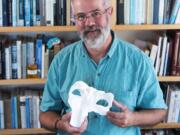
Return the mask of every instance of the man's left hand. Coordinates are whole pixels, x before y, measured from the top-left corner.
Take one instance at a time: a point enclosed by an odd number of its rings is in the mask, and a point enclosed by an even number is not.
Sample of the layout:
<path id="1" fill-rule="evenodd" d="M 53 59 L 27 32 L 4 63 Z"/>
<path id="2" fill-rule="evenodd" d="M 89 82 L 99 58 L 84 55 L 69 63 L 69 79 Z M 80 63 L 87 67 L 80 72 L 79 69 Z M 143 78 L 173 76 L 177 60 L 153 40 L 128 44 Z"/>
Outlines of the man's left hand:
<path id="1" fill-rule="evenodd" d="M 115 100 L 113 101 L 113 105 L 117 106 L 122 112 L 115 112 L 109 111 L 107 114 L 108 119 L 114 124 L 120 127 L 123 127 L 132 126 L 134 121 L 134 113 L 131 111 L 124 105 L 120 103 Z"/>

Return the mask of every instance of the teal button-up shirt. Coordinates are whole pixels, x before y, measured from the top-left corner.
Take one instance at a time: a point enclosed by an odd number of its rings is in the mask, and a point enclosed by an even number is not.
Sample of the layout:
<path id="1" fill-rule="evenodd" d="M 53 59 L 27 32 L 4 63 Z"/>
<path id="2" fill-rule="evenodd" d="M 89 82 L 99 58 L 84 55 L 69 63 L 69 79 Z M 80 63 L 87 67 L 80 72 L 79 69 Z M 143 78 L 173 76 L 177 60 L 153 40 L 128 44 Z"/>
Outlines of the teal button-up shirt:
<path id="1" fill-rule="evenodd" d="M 86 49 L 82 41 L 79 41 L 65 48 L 59 53 L 55 57 L 50 67 L 46 83 L 40 108 L 43 112 L 51 110 L 52 111 L 59 111 L 63 109 L 67 112 L 71 111 L 70 107 L 68 103 L 68 93 L 71 87 L 75 82 L 80 80 L 97 89 L 113 93 L 116 100 L 127 106 L 131 110 L 133 111 L 139 108 L 147 109 L 158 108 L 167 108 L 165 102 L 164 104 L 163 95 L 156 77 L 153 67 L 149 58 L 140 50 L 133 45 L 122 40 L 118 38 L 112 32 L 113 40 L 111 46 L 105 57 L 100 60 L 99 64 L 95 63 L 88 54 Z M 92 112 L 88 116 L 88 126 L 87 130 L 82 135 L 139 135 L 140 131 L 138 127 L 130 126 L 132 127 L 122 128 L 112 124 L 107 118 L 106 116 L 102 116 Z M 114 106 L 110 110 L 118 112 L 121 110 Z M 65 134 L 67 133 L 60 132 L 58 134 Z"/>

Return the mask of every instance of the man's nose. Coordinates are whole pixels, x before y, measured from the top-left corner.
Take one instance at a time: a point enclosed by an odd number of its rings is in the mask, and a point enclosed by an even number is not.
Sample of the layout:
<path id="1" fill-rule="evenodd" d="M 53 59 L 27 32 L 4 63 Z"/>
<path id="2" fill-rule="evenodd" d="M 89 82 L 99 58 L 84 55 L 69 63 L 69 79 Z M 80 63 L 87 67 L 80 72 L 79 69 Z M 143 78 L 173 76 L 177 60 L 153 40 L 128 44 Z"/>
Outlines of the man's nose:
<path id="1" fill-rule="evenodd" d="M 91 16 L 87 16 L 86 20 L 85 21 L 85 25 L 87 26 L 91 26 L 95 24 L 95 19 Z"/>

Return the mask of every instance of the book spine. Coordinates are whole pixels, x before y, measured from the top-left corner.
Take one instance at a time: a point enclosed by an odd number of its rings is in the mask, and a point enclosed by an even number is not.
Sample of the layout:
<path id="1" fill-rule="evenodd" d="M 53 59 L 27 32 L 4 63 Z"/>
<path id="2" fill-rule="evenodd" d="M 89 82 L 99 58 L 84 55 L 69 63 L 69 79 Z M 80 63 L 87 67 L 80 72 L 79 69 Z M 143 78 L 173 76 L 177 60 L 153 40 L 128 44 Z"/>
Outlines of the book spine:
<path id="1" fill-rule="evenodd" d="M 17 3 L 17 0 L 12 0 L 12 24 L 15 28 L 17 25 L 17 5 L 16 7 Z"/>
<path id="2" fill-rule="evenodd" d="M 169 22 L 170 24 L 174 24 L 175 22 L 178 11 L 178 10 L 180 7 L 180 0 L 175 0 L 171 14 Z"/>
<path id="3" fill-rule="evenodd" d="M 26 113 L 25 100 L 25 96 L 20 96 L 20 107 L 21 121 L 21 128 L 27 128 L 26 125 Z"/>
<path id="4" fill-rule="evenodd" d="M 25 79 L 27 75 L 26 71 L 27 65 L 27 60 L 26 57 L 27 59 L 26 52 L 27 54 L 26 48 L 26 44 L 24 43 L 22 43 L 22 78 Z"/>
<path id="5" fill-rule="evenodd" d="M 12 15 L 13 17 L 12 8 L 12 0 L 8 0 L 8 24 L 9 22 L 8 26 L 12 26 L 13 24 L 13 19 Z"/>
<path id="6" fill-rule="evenodd" d="M 129 24 L 130 22 L 130 0 L 124 0 L 124 22 L 125 24 Z"/>
<path id="7" fill-rule="evenodd" d="M 7 0 L 3 0 L 2 7 L 3 5 L 2 11 L 3 9 L 3 26 L 8 26 L 8 14 L 7 13 L 8 9 L 8 5 Z"/>
<path id="8" fill-rule="evenodd" d="M 30 108 L 29 97 L 27 96 L 26 95 L 25 102 L 26 116 L 26 128 L 31 128 L 30 119 Z"/>
<path id="9" fill-rule="evenodd" d="M 38 74 L 39 78 L 41 78 L 42 64 L 42 40 L 41 39 L 37 39 L 36 44 L 36 62 L 38 69 Z"/>
<path id="10" fill-rule="evenodd" d="M 25 12 L 24 10 L 25 16 L 25 26 L 30 26 L 31 24 L 31 14 L 30 3 L 31 5 L 30 0 L 25 0 L 25 9 L 24 7 Z"/>
<path id="11" fill-rule="evenodd" d="M 19 39 L 17 42 L 16 40 L 17 50 L 17 71 L 18 79 L 21 79 L 22 77 L 22 71 L 21 66 L 22 68 L 22 62 L 21 57 L 22 59 L 21 52 L 22 54 L 21 42 Z"/>
<path id="12" fill-rule="evenodd" d="M 12 79 L 17 79 L 17 46 L 16 45 L 12 45 L 11 47 L 12 59 Z"/>
<path id="13" fill-rule="evenodd" d="M 3 5 L 2 0 L 0 0 L 0 27 L 3 26 Z"/>
<path id="14" fill-rule="evenodd" d="M 11 47 L 7 47 L 6 49 L 5 47 L 5 79 L 11 79 L 12 77 L 12 71 L 11 58 Z"/>
<path id="15" fill-rule="evenodd" d="M 19 26 L 24 26 L 24 0 L 19 0 L 19 23 L 18 21 Z"/>

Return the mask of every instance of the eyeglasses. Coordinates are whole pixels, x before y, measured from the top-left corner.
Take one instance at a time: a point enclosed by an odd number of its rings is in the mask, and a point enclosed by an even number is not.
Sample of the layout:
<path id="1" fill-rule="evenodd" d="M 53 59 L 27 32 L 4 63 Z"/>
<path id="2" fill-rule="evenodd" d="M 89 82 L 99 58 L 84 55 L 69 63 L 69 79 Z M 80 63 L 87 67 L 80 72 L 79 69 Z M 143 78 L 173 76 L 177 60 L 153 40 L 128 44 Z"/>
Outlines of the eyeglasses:
<path id="1" fill-rule="evenodd" d="M 74 20 L 75 19 L 80 22 L 84 22 L 90 17 L 92 17 L 94 19 L 98 19 L 110 9 L 111 7 L 107 8 L 106 9 L 102 11 L 98 10 L 90 12 L 86 14 L 84 13 L 80 13 L 74 16 Z"/>

